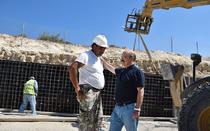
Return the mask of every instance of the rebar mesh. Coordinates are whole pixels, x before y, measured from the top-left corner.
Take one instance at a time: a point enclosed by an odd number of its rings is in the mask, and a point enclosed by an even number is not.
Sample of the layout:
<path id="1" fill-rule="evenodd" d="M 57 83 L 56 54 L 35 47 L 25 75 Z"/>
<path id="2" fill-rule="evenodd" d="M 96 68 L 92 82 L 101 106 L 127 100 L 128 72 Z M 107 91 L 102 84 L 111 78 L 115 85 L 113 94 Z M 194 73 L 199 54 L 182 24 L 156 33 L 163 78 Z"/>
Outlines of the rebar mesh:
<path id="1" fill-rule="evenodd" d="M 79 108 L 76 99 L 76 95 L 72 86 L 69 79 L 68 66 L 43 64 L 32 63 L 13 61 L 4 60 L 0 60 L 0 108 L 18 109 L 22 101 L 23 86 L 30 76 L 34 76 L 38 82 L 39 86 L 39 92 L 37 98 L 37 110 L 40 111 L 58 112 L 65 113 L 70 113 L 74 114 L 79 112 Z M 169 85 L 168 81 L 163 80 L 162 76 L 157 75 L 145 74 L 146 77 L 144 102 L 142 108 L 142 116 L 165 117 L 172 117 L 172 100 L 170 94 Z M 114 101 L 115 85 L 116 77 L 109 72 L 105 70 L 104 72 L 106 81 L 105 86 L 102 92 L 103 106 L 105 116 L 106 115 L 110 115 L 114 106 L 115 102 Z"/>

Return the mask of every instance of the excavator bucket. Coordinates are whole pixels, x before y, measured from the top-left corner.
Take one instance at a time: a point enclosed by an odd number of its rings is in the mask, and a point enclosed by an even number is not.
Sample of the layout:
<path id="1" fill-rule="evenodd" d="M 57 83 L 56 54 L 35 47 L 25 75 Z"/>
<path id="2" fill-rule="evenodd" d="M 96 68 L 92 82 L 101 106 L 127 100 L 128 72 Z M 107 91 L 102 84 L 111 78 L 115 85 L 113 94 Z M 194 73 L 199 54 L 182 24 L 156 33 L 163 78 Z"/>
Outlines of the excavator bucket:
<path id="1" fill-rule="evenodd" d="M 124 30 L 128 32 L 133 32 L 137 34 L 148 34 L 150 29 L 150 27 L 153 21 L 153 18 L 149 17 L 144 17 L 141 15 L 137 13 L 133 14 L 128 14 L 126 21 L 126 22 Z"/>

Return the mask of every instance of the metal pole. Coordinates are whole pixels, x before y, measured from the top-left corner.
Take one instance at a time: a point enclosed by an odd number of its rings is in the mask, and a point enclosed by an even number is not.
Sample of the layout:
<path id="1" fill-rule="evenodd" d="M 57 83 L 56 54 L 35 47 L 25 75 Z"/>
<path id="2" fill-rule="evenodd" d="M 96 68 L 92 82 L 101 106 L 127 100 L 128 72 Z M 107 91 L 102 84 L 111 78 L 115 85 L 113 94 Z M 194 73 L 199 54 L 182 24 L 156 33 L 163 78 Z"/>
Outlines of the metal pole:
<path id="1" fill-rule="evenodd" d="M 173 52 L 173 40 L 171 36 L 171 52 Z"/>
<path id="2" fill-rule="evenodd" d="M 197 54 L 199 54 L 198 47 L 198 42 L 196 40 L 196 46 Z"/>
<path id="3" fill-rule="evenodd" d="M 25 26 L 23 22 L 22 29 L 22 36 L 24 36 L 24 34 Z"/>
<path id="4" fill-rule="evenodd" d="M 143 39 L 141 35 L 142 34 L 138 34 L 141 39 L 142 42 L 147 54 L 148 54 L 149 60 L 150 61 L 152 61 L 152 58 L 150 53 L 146 45 L 146 44 Z"/>
<path id="5" fill-rule="evenodd" d="M 136 41 L 137 35 L 137 33 L 135 36 L 133 48 L 133 51 L 135 51 L 136 42 L 137 40 Z"/>
<path id="6" fill-rule="evenodd" d="M 21 40 L 21 46 L 23 44 L 23 40 L 25 27 L 24 22 L 22 26 L 22 27 Z"/>

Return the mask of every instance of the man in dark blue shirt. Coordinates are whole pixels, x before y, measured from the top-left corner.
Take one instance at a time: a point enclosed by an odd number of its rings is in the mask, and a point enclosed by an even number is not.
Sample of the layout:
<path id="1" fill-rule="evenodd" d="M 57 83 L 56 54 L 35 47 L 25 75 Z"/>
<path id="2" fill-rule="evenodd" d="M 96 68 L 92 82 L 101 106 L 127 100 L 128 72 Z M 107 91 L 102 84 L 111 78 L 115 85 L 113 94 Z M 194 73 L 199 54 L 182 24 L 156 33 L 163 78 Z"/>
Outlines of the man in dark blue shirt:
<path id="1" fill-rule="evenodd" d="M 138 68 L 135 65 L 136 56 L 134 52 L 130 50 L 125 50 L 122 54 L 121 60 L 123 67 L 124 68 L 118 68 L 114 70 L 113 67 L 108 64 L 104 62 L 105 67 L 116 75 L 117 80 L 115 98 L 116 104 L 112 113 L 111 118 L 111 122 L 109 131 L 121 131 L 122 127 L 125 126 L 126 130 L 129 131 L 137 131 L 138 119 L 140 116 L 141 107 L 143 102 L 144 90 L 144 80 L 145 80 L 143 72 Z"/>
<path id="2" fill-rule="evenodd" d="M 141 70 L 140 70 L 134 65 L 130 65 L 129 67 L 125 68 L 121 68 L 115 69 L 116 77 L 117 77 L 116 86 L 115 99 L 116 103 L 132 103 L 136 103 L 136 100 L 138 92 L 137 88 L 141 88 L 145 85 L 143 85 L 144 81 L 144 76 Z"/>

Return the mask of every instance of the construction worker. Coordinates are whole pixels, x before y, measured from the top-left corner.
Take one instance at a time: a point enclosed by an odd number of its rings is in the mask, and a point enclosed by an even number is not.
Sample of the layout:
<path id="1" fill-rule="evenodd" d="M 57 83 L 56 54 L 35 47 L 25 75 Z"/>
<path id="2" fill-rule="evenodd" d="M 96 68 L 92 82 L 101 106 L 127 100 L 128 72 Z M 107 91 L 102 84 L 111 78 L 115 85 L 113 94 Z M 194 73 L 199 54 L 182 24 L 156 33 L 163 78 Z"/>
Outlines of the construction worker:
<path id="1" fill-rule="evenodd" d="M 38 91 L 38 82 L 36 81 L 34 76 L 31 76 L 28 81 L 24 84 L 23 95 L 23 101 L 19 109 L 19 112 L 23 113 L 25 108 L 27 107 L 28 102 L 30 102 L 30 104 L 33 116 L 34 115 L 36 115 L 36 98 Z"/>
<path id="2" fill-rule="evenodd" d="M 92 49 L 85 52 L 79 55 L 75 61 L 71 64 L 69 72 L 70 79 L 75 89 L 75 91 L 77 95 L 77 99 L 79 103 L 80 111 L 79 118 L 78 116 L 79 122 L 79 130 L 82 131 L 99 131 L 101 127 L 103 111 L 102 108 L 102 101 L 100 92 L 104 88 L 105 82 L 105 80 L 103 72 L 104 69 L 103 64 L 101 60 L 101 57 L 108 46 L 107 40 L 105 36 L 103 35 L 98 35 L 93 39 L 92 48 Z M 79 74 L 79 80 L 77 79 Z"/>

